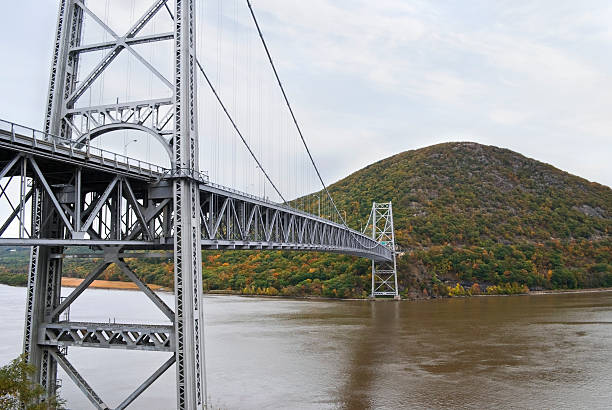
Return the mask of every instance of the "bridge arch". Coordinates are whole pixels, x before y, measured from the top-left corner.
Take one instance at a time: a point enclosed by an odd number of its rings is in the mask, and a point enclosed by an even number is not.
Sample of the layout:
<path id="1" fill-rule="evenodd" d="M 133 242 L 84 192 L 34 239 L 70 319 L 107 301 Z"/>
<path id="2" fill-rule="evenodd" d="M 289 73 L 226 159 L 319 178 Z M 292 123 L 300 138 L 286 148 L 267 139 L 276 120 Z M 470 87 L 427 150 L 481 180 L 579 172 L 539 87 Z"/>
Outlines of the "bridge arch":
<path id="1" fill-rule="evenodd" d="M 171 145 L 168 142 L 160 133 L 146 126 L 140 124 L 126 123 L 112 123 L 100 126 L 93 129 L 89 132 L 89 138 L 92 140 L 103 135 L 114 131 L 127 130 L 134 130 L 143 132 L 148 134 L 155 138 L 164 148 L 168 156 L 170 163 L 173 164 L 173 154 Z M 76 140 L 79 143 L 84 143 L 87 137 L 87 133 Z"/>

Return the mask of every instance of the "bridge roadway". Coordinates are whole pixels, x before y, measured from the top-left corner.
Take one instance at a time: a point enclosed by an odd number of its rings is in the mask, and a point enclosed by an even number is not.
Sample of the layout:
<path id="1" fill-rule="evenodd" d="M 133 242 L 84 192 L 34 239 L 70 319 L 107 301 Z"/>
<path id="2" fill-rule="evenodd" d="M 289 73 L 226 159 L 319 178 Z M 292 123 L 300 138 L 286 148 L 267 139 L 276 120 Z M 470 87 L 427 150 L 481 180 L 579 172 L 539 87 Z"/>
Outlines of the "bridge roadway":
<path id="1" fill-rule="evenodd" d="M 9 177 L 20 182 L 19 197 L 14 197 L 3 187 L 4 200 L 10 198 L 11 212 L 0 217 L 0 245 L 23 246 L 39 245 L 113 247 L 128 250 L 172 249 L 173 178 L 186 175 L 173 175 L 169 169 L 94 147 L 87 143 L 70 141 L 5 121 L 0 120 L 0 179 Z M 370 237 L 340 224 L 291 207 L 212 183 L 205 174 L 198 173 L 187 175 L 199 182 L 202 249 L 229 249 L 319 251 L 353 255 L 379 261 L 392 261 L 392 251 Z M 43 197 L 53 205 L 54 213 L 44 217 L 44 224 L 59 223 L 59 231 L 47 238 L 28 232 L 27 221 L 28 202 L 36 192 L 44 192 Z"/>

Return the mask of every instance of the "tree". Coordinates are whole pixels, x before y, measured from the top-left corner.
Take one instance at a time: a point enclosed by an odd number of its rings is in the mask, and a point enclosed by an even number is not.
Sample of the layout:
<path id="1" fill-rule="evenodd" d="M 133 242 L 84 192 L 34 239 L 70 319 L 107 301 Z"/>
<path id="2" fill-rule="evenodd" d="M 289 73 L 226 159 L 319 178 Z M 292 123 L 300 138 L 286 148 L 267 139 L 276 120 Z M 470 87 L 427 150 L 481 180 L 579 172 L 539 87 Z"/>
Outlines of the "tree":
<path id="1" fill-rule="evenodd" d="M 0 368 L 0 408 L 8 410 L 20 410 L 24 408 L 27 410 L 57 410 L 64 409 L 64 400 L 56 396 L 53 396 L 43 401 L 45 390 L 40 384 L 36 383 L 31 380 L 35 370 L 34 366 L 26 362 L 25 355 L 21 355 L 9 364 Z"/>

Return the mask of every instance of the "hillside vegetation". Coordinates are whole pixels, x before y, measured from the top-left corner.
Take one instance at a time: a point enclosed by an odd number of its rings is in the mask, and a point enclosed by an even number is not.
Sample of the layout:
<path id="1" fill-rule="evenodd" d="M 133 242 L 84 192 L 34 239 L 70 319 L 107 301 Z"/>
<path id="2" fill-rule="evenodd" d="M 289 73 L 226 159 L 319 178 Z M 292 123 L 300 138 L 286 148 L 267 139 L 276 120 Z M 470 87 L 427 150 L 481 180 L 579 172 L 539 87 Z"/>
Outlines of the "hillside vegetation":
<path id="1" fill-rule="evenodd" d="M 534 288 L 563 288 L 612 286 L 612 190 L 608 187 L 590 182 L 506 149 L 466 142 L 441 144 L 402 153 L 375 163 L 349 176 L 332 187 L 333 196 L 342 208 L 351 210 L 353 224 L 357 223 L 355 218 L 367 215 L 369 204 L 356 202 L 357 197 L 380 201 L 393 200 L 397 241 L 406 252 L 401 259 L 403 285 L 408 288 L 438 292 L 435 288 L 438 279 L 471 283 L 480 282 L 497 285 L 515 282 Z"/>
<path id="2" fill-rule="evenodd" d="M 366 221 L 373 201 L 393 201 L 397 243 L 403 250 L 398 262 L 401 292 L 404 296 L 423 297 L 471 292 L 514 293 L 529 289 L 612 287 L 612 190 L 608 187 L 587 181 L 509 150 L 472 143 L 463 142 L 442 144 L 405 152 L 377 162 L 332 185 L 330 189 L 339 209 L 346 210 L 350 226 L 357 227 Z M 229 290 L 249 294 L 343 297 L 365 297 L 369 288 L 369 261 L 353 257 L 316 253 L 280 252 L 208 252 L 203 253 L 204 284 L 208 290 Z M 172 286 L 172 265 L 169 260 L 130 260 L 140 277 L 148 281 L 165 286 Z M 78 266 L 68 259 L 65 270 L 72 276 L 85 276 L 88 266 Z M 13 269 L 5 263 L 0 267 L 0 281 L 7 271 L 18 272 L 17 257 L 12 256 Z M 100 279 L 121 279 L 120 273 L 111 267 Z"/>

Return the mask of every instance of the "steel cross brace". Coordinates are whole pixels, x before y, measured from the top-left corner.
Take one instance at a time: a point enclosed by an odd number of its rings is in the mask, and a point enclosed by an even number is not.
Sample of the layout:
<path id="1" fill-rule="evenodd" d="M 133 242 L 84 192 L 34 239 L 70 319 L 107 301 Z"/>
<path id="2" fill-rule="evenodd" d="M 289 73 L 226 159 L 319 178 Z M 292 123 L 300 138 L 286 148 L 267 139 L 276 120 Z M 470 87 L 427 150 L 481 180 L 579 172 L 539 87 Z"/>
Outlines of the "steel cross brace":
<path id="1" fill-rule="evenodd" d="M 38 344 L 43 345 L 60 347 L 69 346 L 74 346 L 104 348 L 116 348 L 132 350 L 146 350 L 151 351 L 174 352 L 174 329 L 172 325 L 151 325 L 83 322 L 63 322 L 45 323 L 40 326 Z"/>
<path id="2" fill-rule="evenodd" d="M 116 40 L 115 44 L 112 49 L 82 81 L 80 85 L 66 100 L 68 106 L 72 106 L 74 103 L 106 68 L 115 59 L 122 49 L 127 49 L 143 64 L 165 84 L 170 88 L 174 86 L 156 69 L 145 59 L 131 47 L 126 40 L 135 36 L 158 11 L 163 7 L 167 0 L 158 0 L 128 31 L 122 38 L 109 27 L 94 13 L 85 6 L 81 0 L 75 0 L 75 4 L 83 10 Z"/>
<path id="3" fill-rule="evenodd" d="M 109 410 L 111 409 L 101 398 L 76 369 L 57 348 L 48 348 L 49 352 L 68 375 L 84 394 L 95 407 L 100 410 Z M 174 353 L 170 358 L 163 363 L 160 367 L 139 386 L 122 402 L 114 409 L 124 409 L 138 397 L 166 371 L 175 363 L 176 359 Z"/>

